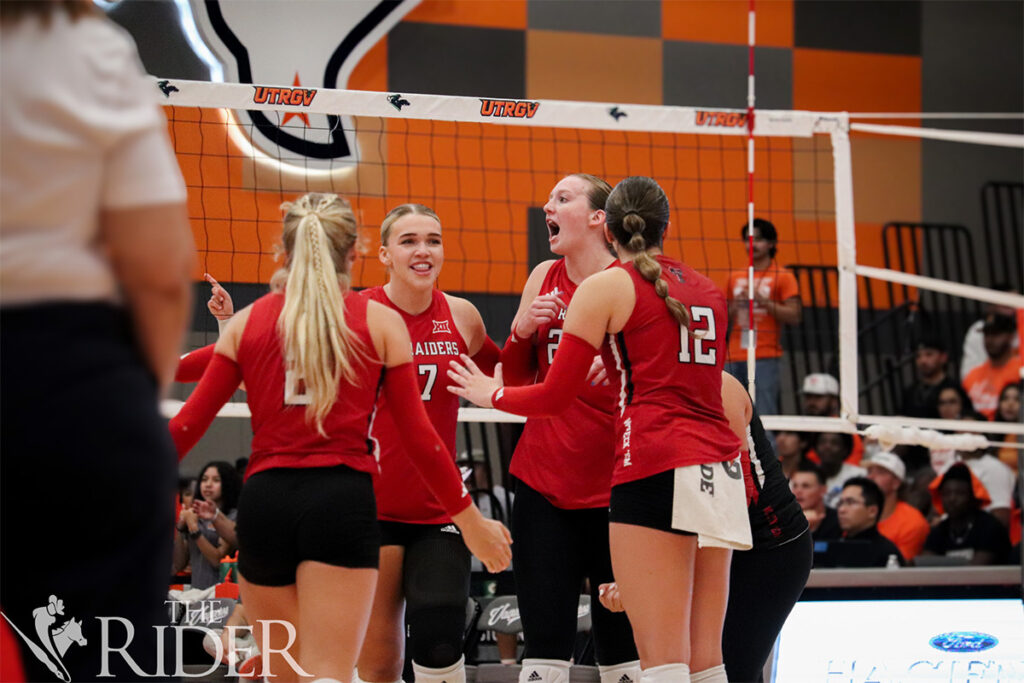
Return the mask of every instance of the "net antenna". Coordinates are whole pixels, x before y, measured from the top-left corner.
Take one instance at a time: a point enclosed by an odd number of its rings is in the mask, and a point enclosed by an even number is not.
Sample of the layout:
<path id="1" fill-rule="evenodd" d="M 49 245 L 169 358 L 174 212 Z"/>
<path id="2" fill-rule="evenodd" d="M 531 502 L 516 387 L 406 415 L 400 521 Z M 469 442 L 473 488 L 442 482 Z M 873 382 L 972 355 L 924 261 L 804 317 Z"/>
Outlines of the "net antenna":
<path id="1" fill-rule="evenodd" d="M 743 215 L 752 224 L 754 202 L 790 222 L 789 229 L 822 261 L 837 264 L 840 417 L 764 416 L 767 429 L 857 432 L 859 424 L 1024 435 L 1022 424 L 932 421 L 859 413 L 858 277 L 1024 309 L 1024 296 L 858 263 L 849 131 L 1024 148 L 1024 136 L 851 123 L 848 113 L 754 109 L 753 73 L 749 76 L 747 110 L 538 100 L 513 100 L 325 89 L 287 103 L 256 102 L 256 87 L 287 87 L 154 79 L 154 88 L 167 111 L 172 135 L 189 189 L 190 211 L 201 261 L 196 278 L 208 271 L 224 283 L 267 283 L 276 268 L 272 249 L 280 233 L 280 202 L 306 190 L 333 191 L 350 198 L 366 236 L 375 234 L 387 209 L 409 200 L 430 205 L 441 214 L 446 236 L 446 262 L 438 284 L 447 291 L 518 298 L 529 269 L 529 215 L 560 177 L 584 170 L 614 181 L 628 175 L 649 175 L 660 180 L 669 197 L 676 226 L 666 238 L 665 251 L 719 281 L 740 264 L 729 263 L 729 227 Z M 245 128 L 231 112 L 256 108 L 281 120 L 293 113 L 329 114 L 356 127 L 360 158 L 323 171 L 322 165 L 303 173 L 303 163 L 284 151 L 258 150 L 244 140 Z M 384 272 L 364 260 L 353 278 L 355 287 L 382 284 Z M 462 421 L 521 421 L 496 412 L 467 408 L 460 411 Z M 747 360 L 754 395 L 755 344 L 748 343 Z M 228 405 L 222 416 L 248 417 L 246 405 Z M 813 199 L 800 209 L 793 198 L 808 188 Z M 748 235 L 746 273 L 752 275 L 752 246 Z M 490 334 L 501 341 L 508 330 L 491 326 Z M 754 15 L 750 14 L 750 51 L 752 70 Z M 167 402 L 165 412 L 174 415 L 181 402 Z M 754 292 L 748 285 L 748 322 Z M 752 181 L 756 156 L 759 170 L 757 186 Z"/>

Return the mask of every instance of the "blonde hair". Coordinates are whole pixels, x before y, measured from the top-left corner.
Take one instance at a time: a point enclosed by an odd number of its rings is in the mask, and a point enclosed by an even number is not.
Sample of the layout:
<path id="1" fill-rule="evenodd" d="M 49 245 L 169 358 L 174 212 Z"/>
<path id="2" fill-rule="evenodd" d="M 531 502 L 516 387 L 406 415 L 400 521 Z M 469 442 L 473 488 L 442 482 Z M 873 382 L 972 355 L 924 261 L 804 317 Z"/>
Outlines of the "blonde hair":
<path id="1" fill-rule="evenodd" d="M 349 287 L 348 259 L 352 248 L 358 248 L 358 232 L 354 214 L 348 202 L 334 194 L 309 193 L 292 202 L 280 205 L 284 212 L 282 240 L 286 261 L 287 278 L 284 289 L 285 302 L 278 321 L 278 329 L 282 337 L 286 366 L 302 379 L 311 401 L 306 411 L 307 420 L 315 424 L 317 431 L 324 436 L 323 421 L 336 401 L 341 378 L 353 383 L 356 378 L 356 367 L 367 357 L 360 343 L 346 323 L 343 294 Z"/>
<path id="2" fill-rule="evenodd" d="M 669 221 L 670 207 L 664 191 L 653 179 L 641 175 L 623 179 L 610 193 L 605 208 L 607 225 L 618 243 L 635 255 L 633 263 L 637 270 L 645 279 L 653 284 L 658 295 L 664 299 L 671 314 L 681 325 L 689 328 L 691 318 L 684 305 L 668 294 L 669 290 L 667 282 L 662 276 L 662 270 L 659 262 L 646 251 L 650 247 L 660 247 Z"/>
<path id="3" fill-rule="evenodd" d="M 382 222 L 380 231 L 381 237 L 381 245 L 386 247 L 394 224 L 400 219 L 408 215 L 422 215 L 431 218 L 441 225 L 440 219 L 434 210 L 424 205 L 416 203 L 407 203 L 398 206 L 389 211 Z"/>

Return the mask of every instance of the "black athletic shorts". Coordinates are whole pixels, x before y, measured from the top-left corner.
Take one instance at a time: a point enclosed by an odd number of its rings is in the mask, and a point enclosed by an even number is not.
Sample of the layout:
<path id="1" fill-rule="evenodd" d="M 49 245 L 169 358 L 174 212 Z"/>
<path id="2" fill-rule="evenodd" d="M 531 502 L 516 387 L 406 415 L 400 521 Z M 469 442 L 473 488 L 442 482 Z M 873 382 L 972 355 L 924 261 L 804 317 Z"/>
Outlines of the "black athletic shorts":
<path id="1" fill-rule="evenodd" d="M 613 486 L 610 498 L 609 521 L 619 523 L 641 526 L 681 535 L 697 535 L 692 532 L 672 528 L 672 517 L 675 492 L 675 471 L 672 469 L 641 479 Z"/>
<path id="2" fill-rule="evenodd" d="M 238 505 L 237 528 L 239 547 L 238 572 L 250 583 L 267 586 L 285 586 L 295 583 L 297 566 L 307 559 L 345 568 L 377 568 L 379 563 L 380 532 L 376 518 L 376 508 L 371 475 L 343 466 L 326 468 L 278 468 L 257 473 L 248 479 L 243 487 Z"/>
<path id="3" fill-rule="evenodd" d="M 440 524 L 421 524 L 380 520 L 379 524 L 381 532 L 380 546 L 401 546 L 407 548 L 417 543 L 434 538 L 454 538 L 462 542 L 462 534 L 454 523 Z"/>

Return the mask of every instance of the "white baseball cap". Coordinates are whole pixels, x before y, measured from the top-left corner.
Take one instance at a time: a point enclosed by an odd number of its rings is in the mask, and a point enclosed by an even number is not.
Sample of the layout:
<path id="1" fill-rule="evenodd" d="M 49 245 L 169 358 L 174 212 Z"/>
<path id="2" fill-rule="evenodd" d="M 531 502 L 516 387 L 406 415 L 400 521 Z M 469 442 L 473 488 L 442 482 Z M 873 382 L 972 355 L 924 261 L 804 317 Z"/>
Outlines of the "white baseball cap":
<path id="1" fill-rule="evenodd" d="M 837 378 L 825 373 L 814 373 L 806 376 L 802 386 L 801 393 L 806 394 L 839 396 L 839 384 Z"/>
<path id="2" fill-rule="evenodd" d="M 879 451 L 872 455 L 870 459 L 866 463 L 867 466 L 876 465 L 889 471 L 897 477 L 901 482 L 905 480 L 906 472 L 906 468 L 904 463 L 899 456 L 891 452 L 885 451 Z"/>

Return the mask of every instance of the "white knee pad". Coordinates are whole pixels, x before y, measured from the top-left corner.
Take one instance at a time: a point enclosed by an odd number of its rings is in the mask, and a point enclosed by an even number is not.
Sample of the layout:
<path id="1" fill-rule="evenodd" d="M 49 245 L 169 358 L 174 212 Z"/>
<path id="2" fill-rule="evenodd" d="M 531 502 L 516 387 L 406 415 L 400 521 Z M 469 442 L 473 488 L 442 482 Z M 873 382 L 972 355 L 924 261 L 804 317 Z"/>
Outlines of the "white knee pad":
<path id="1" fill-rule="evenodd" d="M 639 660 L 627 662 L 612 666 L 607 666 L 599 665 L 600 677 L 601 683 L 639 683 L 641 675 L 641 669 Z"/>
<path id="2" fill-rule="evenodd" d="M 681 663 L 673 663 L 649 668 L 642 671 L 641 679 L 641 683 L 690 683 L 691 680 L 688 665 Z"/>
<path id="3" fill-rule="evenodd" d="M 423 667 L 414 661 L 413 666 L 416 683 L 466 683 L 465 661 L 463 656 L 456 662 L 448 667 L 441 669 Z"/>
<path id="4" fill-rule="evenodd" d="M 690 679 L 691 683 L 728 683 L 726 671 L 724 664 L 723 664 L 690 674 Z"/>
<path id="5" fill-rule="evenodd" d="M 519 677 L 519 683 L 569 683 L 571 663 L 564 660 L 542 659 L 524 659 Z"/>

